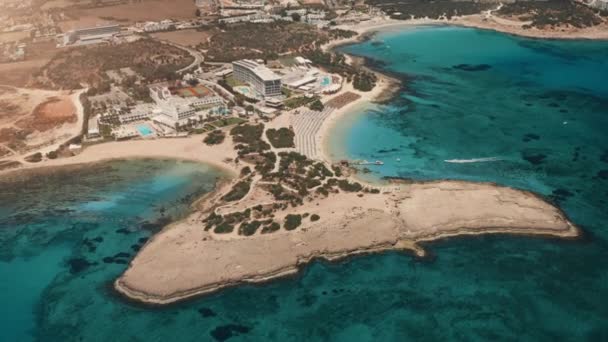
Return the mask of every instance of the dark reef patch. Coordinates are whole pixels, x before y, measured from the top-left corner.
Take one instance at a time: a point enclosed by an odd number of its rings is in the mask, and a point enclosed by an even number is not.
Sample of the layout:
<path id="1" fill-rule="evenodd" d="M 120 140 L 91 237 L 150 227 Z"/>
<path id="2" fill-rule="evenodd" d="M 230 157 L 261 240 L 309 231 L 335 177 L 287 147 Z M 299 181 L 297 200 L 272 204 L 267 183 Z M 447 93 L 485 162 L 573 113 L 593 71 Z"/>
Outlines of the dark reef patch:
<path id="1" fill-rule="evenodd" d="M 68 263 L 70 267 L 70 273 L 74 274 L 79 273 L 85 270 L 89 267 L 97 264 L 93 262 L 90 262 L 87 260 L 83 258 L 73 258 L 68 261 Z"/>
<path id="2" fill-rule="evenodd" d="M 604 150 L 601 156 L 600 157 L 600 161 L 605 162 L 603 163 L 608 163 L 608 150 Z"/>
<path id="3" fill-rule="evenodd" d="M 226 325 L 218 326 L 209 333 L 217 341 L 225 341 L 232 337 L 247 333 L 252 329 L 246 326 L 235 324 L 230 324 Z"/>
<path id="4" fill-rule="evenodd" d="M 309 307 L 313 306 L 316 302 L 318 297 L 312 294 L 305 294 L 297 298 L 297 302 L 302 306 L 305 307 Z"/>
<path id="5" fill-rule="evenodd" d="M 522 152 L 522 158 L 530 163 L 534 165 L 539 165 L 543 163 L 547 156 L 545 154 L 539 153 L 532 153 Z"/>
<path id="6" fill-rule="evenodd" d="M 163 216 L 152 222 L 148 221 L 144 221 L 140 224 L 140 228 L 144 230 L 153 231 L 158 231 L 164 227 L 165 226 L 172 222 L 173 219 L 169 216 Z M 186 202 L 188 203 L 192 202 L 190 200 Z"/>
<path id="7" fill-rule="evenodd" d="M 113 257 L 116 258 L 129 258 L 131 255 L 128 253 L 124 252 L 120 252 L 118 253 Z"/>
<path id="8" fill-rule="evenodd" d="M 608 179 L 608 170 L 601 170 L 597 173 L 597 177 L 601 179 Z"/>
<path id="9" fill-rule="evenodd" d="M 397 148 L 391 148 L 389 149 L 381 149 L 376 152 L 382 154 L 387 153 L 397 152 L 400 150 Z"/>
<path id="10" fill-rule="evenodd" d="M 491 65 L 485 64 L 478 64 L 474 65 L 468 64 L 458 64 L 451 67 L 454 69 L 466 71 L 470 71 L 474 72 L 479 71 L 484 71 L 492 68 Z"/>
<path id="11" fill-rule="evenodd" d="M 206 307 L 202 307 L 197 310 L 202 317 L 205 318 L 214 317 L 218 315 L 211 309 Z"/>
<path id="12" fill-rule="evenodd" d="M 560 202 L 564 201 L 568 198 L 574 196 L 574 194 L 568 190 L 562 188 L 558 188 L 553 191 L 551 195 L 549 195 L 549 198 L 556 202 Z"/>
<path id="13" fill-rule="evenodd" d="M 523 142 L 529 142 L 533 140 L 539 140 L 540 138 L 540 136 L 536 134 L 530 133 L 526 134 L 525 134 L 522 139 Z"/>
<path id="14" fill-rule="evenodd" d="M 131 233 L 132 233 L 129 229 L 125 228 L 120 228 L 122 229 L 118 229 L 114 232 L 121 234 L 127 235 Z"/>

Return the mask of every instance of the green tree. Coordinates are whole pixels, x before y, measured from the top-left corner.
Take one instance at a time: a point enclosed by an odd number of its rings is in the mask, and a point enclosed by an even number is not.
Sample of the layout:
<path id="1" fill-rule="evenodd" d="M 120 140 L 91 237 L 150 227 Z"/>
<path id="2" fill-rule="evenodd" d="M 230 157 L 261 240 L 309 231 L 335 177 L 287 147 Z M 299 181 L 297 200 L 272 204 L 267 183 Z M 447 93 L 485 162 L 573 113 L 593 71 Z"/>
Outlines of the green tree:
<path id="1" fill-rule="evenodd" d="M 324 110 L 324 106 L 322 102 L 318 99 L 314 101 L 308 107 L 312 110 L 318 111 L 322 111 Z"/>

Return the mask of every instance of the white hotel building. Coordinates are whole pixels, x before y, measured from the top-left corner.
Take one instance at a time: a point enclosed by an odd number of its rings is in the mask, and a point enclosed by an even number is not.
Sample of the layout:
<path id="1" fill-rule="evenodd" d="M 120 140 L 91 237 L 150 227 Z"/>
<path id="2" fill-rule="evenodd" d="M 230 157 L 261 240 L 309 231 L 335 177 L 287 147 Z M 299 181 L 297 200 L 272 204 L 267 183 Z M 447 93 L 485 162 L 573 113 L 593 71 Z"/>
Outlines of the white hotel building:
<path id="1" fill-rule="evenodd" d="M 215 95 L 198 98 L 194 97 L 190 98 L 184 98 L 177 96 L 173 96 L 168 88 L 163 86 L 150 87 L 150 95 L 156 104 L 157 108 L 153 113 L 158 114 L 152 120 L 174 129 L 175 124 L 182 124 L 187 123 L 189 118 L 194 118 L 203 114 L 200 110 L 204 107 L 215 106 L 220 106 L 224 104 L 223 98 Z"/>
<path id="2" fill-rule="evenodd" d="M 257 93 L 265 97 L 281 96 L 281 77 L 263 65 L 251 60 L 246 60 L 233 61 L 233 76 L 236 80 L 247 83 L 252 86 Z"/>

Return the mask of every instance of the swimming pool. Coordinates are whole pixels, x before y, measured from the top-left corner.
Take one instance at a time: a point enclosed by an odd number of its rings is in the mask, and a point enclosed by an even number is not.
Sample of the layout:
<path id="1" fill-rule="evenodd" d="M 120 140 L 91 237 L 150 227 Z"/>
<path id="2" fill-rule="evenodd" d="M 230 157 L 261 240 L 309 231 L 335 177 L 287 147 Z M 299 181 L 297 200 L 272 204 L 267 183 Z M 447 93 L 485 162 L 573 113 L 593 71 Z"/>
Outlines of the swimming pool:
<path id="1" fill-rule="evenodd" d="M 235 87 L 235 90 L 242 93 L 242 94 L 247 95 L 249 94 L 249 88 L 245 86 L 238 86 L 240 87 Z"/>
<path id="2" fill-rule="evenodd" d="M 320 86 L 329 86 L 331 83 L 331 78 L 328 76 L 324 76 L 326 77 L 323 77 L 320 84 L 322 85 Z"/>
<path id="3" fill-rule="evenodd" d="M 151 128 L 147 125 L 143 124 L 139 125 L 137 125 L 136 128 L 143 137 L 148 136 L 153 134 L 154 133 Z"/>

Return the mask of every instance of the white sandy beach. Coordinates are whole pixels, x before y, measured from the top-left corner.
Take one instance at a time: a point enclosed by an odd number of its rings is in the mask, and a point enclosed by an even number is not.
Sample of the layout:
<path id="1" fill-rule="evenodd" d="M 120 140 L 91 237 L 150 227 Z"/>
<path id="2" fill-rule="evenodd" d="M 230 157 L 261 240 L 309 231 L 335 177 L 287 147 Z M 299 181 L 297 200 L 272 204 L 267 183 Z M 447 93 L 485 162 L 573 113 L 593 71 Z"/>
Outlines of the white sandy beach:
<path id="1" fill-rule="evenodd" d="M 109 160 L 147 158 L 179 159 L 204 163 L 220 168 L 233 175 L 238 174 L 239 166 L 227 160 L 233 159 L 237 156 L 232 146 L 232 142 L 229 135 L 221 145 L 208 146 L 202 142 L 203 137 L 199 135 L 185 138 L 140 140 L 110 142 L 89 146 L 81 153 L 73 157 L 53 159 L 38 163 L 27 163 L 17 170 L 52 167 L 100 162 Z M 8 170 L 0 171 L 0 175 L 4 173 L 14 172 L 16 170 Z"/>

